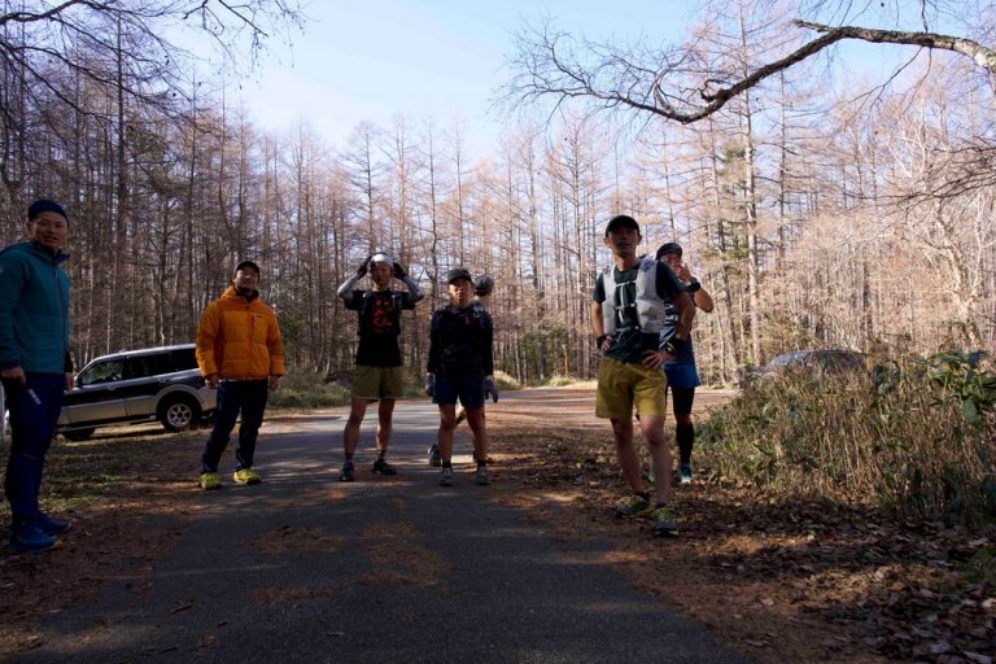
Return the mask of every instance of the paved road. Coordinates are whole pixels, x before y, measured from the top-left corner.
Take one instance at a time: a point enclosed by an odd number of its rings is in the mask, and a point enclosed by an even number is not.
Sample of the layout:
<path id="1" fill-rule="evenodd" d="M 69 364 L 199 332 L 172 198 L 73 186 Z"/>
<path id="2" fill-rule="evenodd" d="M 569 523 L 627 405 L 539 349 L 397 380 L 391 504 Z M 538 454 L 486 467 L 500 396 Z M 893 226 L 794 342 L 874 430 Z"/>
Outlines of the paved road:
<path id="1" fill-rule="evenodd" d="M 204 506 L 175 547 L 158 560 L 147 579 L 123 578 L 109 585 L 99 600 L 53 615 L 43 626 L 44 645 L 14 661 L 29 663 L 202 662 L 333 663 L 447 662 L 556 664 L 609 662 L 746 663 L 745 659 L 719 648 L 704 630 L 681 617 L 657 599 L 633 589 L 598 557 L 608 544 L 589 541 L 555 541 L 523 513 L 483 500 L 490 488 L 474 486 L 468 456 L 454 488 L 437 487 L 438 471 L 425 464 L 425 444 L 435 434 L 436 408 L 423 402 L 398 404 L 392 459 L 403 471 L 395 480 L 375 479 L 369 472 L 370 458 L 358 458 L 358 482 L 344 485 L 331 480 L 329 458 L 338 459 L 342 418 L 308 420 L 301 432 L 262 444 L 256 463 L 267 481 L 255 487 L 226 486 L 221 492 L 198 494 Z M 361 450 L 372 448 L 372 428 L 365 427 Z"/>

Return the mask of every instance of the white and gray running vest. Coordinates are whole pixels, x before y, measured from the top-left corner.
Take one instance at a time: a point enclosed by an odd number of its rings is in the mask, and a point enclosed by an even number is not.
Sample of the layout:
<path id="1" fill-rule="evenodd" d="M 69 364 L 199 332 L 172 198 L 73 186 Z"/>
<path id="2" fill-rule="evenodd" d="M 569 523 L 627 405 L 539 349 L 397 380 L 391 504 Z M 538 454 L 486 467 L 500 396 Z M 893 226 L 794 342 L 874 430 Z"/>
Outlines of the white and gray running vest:
<path id="1" fill-rule="evenodd" d="M 635 300 L 630 302 L 632 289 L 626 288 L 629 283 L 615 283 L 613 265 L 602 271 L 604 291 L 606 299 L 602 306 L 603 330 L 607 335 L 636 328 L 647 333 L 660 334 L 666 318 L 665 311 L 668 301 L 658 296 L 656 285 L 658 261 L 644 255 L 640 260 L 639 268 L 635 282 Z M 623 321 L 631 319 L 626 314 L 626 310 L 636 310 L 638 325 L 623 325 Z"/>

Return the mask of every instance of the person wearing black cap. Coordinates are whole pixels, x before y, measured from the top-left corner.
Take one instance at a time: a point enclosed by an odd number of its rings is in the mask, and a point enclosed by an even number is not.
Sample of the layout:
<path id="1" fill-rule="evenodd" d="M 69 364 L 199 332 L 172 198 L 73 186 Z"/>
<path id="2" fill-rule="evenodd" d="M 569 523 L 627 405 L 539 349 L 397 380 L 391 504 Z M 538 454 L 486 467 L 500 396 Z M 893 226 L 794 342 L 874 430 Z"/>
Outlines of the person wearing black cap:
<path id="1" fill-rule="evenodd" d="M 12 439 L 5 479 L 5 491 L 12 513 L 10 545 L 15 551 L 33 553 L 47 551 L 61 546 L 58 535 L 69 529 L 69 522 L 48 516 L 39 509 L 38 499 L 46 455 L 55 431 L 65 392 L 73 387 L 73 368 L 69 348 L 69 279 L 60 266 L 69 256 L 61 251 L 68 237 L 68 218 L 62 205 L 47 199 L 39 199 L 28 208 L 27 233 L 29 241 L 9 246 L 0 253 L 0 371 L 11 419 Z"/>
<path id="2" fill-rule="evenodd" d="M 490 275 L 482 274 L 474 277 L 474 297 L 471 305 L 480 312 L 486 312 L 488 303 L 492 294 L 494 286 L 494 280 Z M 485 384 L 485 401 L 490 397 L 496 404 L 499 398 L 497 387 L 493 379 L 486 379 Z M 437 443 L 433 443 L 428 450 L 429 464 L 435 467 L 441 466 L 442 462 Z M 456 426 L 466 419 L 466 409 L 461 406 L 458 410 L 456 416 Z M 473 436 L 474 456 L 477 460 L 477 439 Z"/>
<path id="3" fill-rule="evenodd" d="M 218 390 L 217 407 L 212 431 L 206 443 L 202 458 L 200 485 L 205 490 L 219 489 L 218 464 L 229 442 L 231 433 L 240 414 L 241 418 L 233 479 L 239 484 L 254 485 L 263 481 L 253 466 L 258 433 L 262 422 L 269 391 L 277 389 L 285 368 L 280 327 L 274 311 L 260 300 L 258 288 L 260 269 L 256 263 L 245 259 L 237 265 L 232 281 L 222 296 L 211 303 L 203 313 L 197 331 L 196 354 L 199 367 L 208 387 Z"/>
<path id="4" fill-rule="evenodd" d="M 679 482 L 683 484 L 691 483 L 693 476 L 691 460 L 694 441 L 694 427 L 691 416 L 695 390 L 701 383 L 697 370 L 691 337 L 681 348 L 677 356 L 666 361 L 663 366 L 672 400 L 672 409 L 676 420 L 675 435 L 679 451 Z M 687 265 L 682 262 L 683 250 L 677 242 L 667 242 L 658 249 L 656 258 L 669 266 L 683 285 L 697 308 L 710 314 L 714 308 L 714 303 L 710 295 L 697 279 L 693 277 Z M 678 311 L 673 305 L 669 305 L 660 338 L 661 344 L 666 344 L 675 333 L 679 316 Z"/>
<path id="5" fill-rule="evenodd" d="M 633 495 L 616 513 L 620 517 L 651 516 L 655 536 L 676 535 L 677 529 L 669 503 L 671 488 L 671 458 L 664 431 L 666 408 L 666 378 L 660 368 L 664 361 L 676 355 L 688 337 L 696 308 L 666 263 L 636 254 L 642 238 L 637 220 L 627 215 L 612 217 L 606 228 L 604 243 L 612 252 L 613 264 L 598 274 L 592 302 L 592 327 L 602 356 L 599 365 L 595 416 L 611 420 L 620 467 Z M 653 472 L 657 479 L 653 503 L 644 482 L 640 460 L 633 443 L 633 408 L 640 414 L 641 432 L 650 452 Z M 669 302 L 679 311 L 675 334 L 660 348 L 659 339 Z"/>
<path id="6" fill-rule="evenodd" d="M 426 378 L 426 391 L 439 407 L 440 423 L 437 435 L 437 443 L 442 463 L 441 486 L 451 486 L 454 479 L 452 464 L 453 436 L 456 425 L 456 405 L 458 400 L 463 405 L 476 442 L 475 454 L 477 463 L 476 483 L 482 485 L 490 484 L 490 477 L 487 470 L 488 440 L 484 417 L 485 383 L 493 380 L 493 326 L 489 314 L 481 308 L 473 307 L 474 283 L 468 270 L 456 267 L 447 273 L 447 281 L 450 303 L 436 310 L 432 317 L 430 327 L 430 344 Z"/>
<path id="7" fill-rule="evenodd" d="M 344 482 L 353 481 L 355 477 L 353 458 L 360 439 L 360 428 L 369 404 L 379 401 L 378 422 L 375 438 L 377 457 L 372 467 L 373 472 L 387 476 L 396 475 L 396 469 L 386 460 L 393 424 L 393 413 L 397 399 L 404 395 L 404 371 L 399 343 L 401 314 L 403 310 L 411 310 L 425 297 L 419 286 L 388 253 L 378 252 L 366 258 L 355 274 L 339 287 L 337 293 L 347 309 L 357 311 L 359 322 L 357 333 L 359 337 L 352 388 L 351 411 L 343 432 L 344 460 L 339 480 Z M 353 290 L 354 285 L 369 272 L 373 285 L 372 290 Z M 390 288 L 393 277 L 401 281 L 408 287 L 408 292 L 395 291 Z"/>

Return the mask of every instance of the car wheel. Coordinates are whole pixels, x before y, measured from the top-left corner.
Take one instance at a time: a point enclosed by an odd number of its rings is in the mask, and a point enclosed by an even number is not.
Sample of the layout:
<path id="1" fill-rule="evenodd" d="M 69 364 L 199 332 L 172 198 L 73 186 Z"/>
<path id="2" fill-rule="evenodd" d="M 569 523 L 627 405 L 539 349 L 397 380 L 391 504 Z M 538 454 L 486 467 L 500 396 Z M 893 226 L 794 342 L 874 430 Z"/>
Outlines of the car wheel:
<path id="1" fill-rule="evenodd" d="M 169 398 L 160 405 L 158 417 L 166 430 L 172 432 L 177 432 L 187 430 L 200 419 L 200 408 L 192 398 L 188 397 Z"/>
<path id="2" fill-rule="evenodd" d="M 87 428 L 83 429 L 78 429 L 62 432 L 63 436 L 68 440 L 73 441 L 85 441 L 92 437 L 95 431 L 95 428 Z"/>

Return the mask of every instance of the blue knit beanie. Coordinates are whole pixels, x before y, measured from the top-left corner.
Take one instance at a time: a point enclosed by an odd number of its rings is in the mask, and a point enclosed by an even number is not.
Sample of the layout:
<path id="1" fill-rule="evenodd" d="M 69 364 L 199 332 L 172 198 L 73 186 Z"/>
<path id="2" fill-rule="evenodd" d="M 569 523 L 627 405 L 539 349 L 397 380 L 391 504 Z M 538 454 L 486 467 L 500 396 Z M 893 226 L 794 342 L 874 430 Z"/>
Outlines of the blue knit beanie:
<path id="1" fill-rule="evenodd" d="M 45 212 L 53 212 L 58 214 L 68 221 L 68 217 L 63 206 L 56 202 L 48 199 L 38 199 L 28 207 L 27 217 L 30 222 L 35 219 Z"/>

